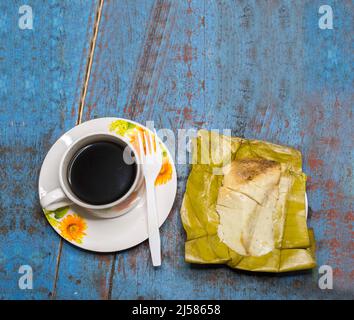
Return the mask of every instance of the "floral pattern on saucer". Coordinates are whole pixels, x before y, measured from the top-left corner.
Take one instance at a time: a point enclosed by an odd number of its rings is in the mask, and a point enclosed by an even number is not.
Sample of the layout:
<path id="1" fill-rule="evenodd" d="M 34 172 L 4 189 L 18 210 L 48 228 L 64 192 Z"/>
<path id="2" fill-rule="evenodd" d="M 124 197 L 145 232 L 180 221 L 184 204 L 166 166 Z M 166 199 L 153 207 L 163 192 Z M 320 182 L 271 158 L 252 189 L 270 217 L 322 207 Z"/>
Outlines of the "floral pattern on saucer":
<path id="1" fill-rule="evenodd" d="M 138 135 L 145 133 L 146 129 L 136 124 L 122 119 L 119 119 L 112 122 L 109 127 L 109 131 L 116 133 L 118 135 L 129 139 L 129 141 L 139 154 L 139 146 Z M 161 169 L 157 178 L 156 177 L 155 186 L 165 184 L 172 179 L 173 168 L 164 145 L 160 142 L 160 147 L 162 151 L 162 158 L 163 160 Z M 145 151 L 145 139 L 143 142 L 144 146 Z"/>
<path id="2" fill-rule="evenodd" d="M 81 217 L 74 213 L 69 213 L 69 207 L 66 207 L 55 210 L 57 211 L 50 211 L 44 210 L 46 217 L 48 221 L 57 231 L 62 237 L 71 242 L 74 242 L 80 244 L 82 243 L 83 239 L 86 235 L 87 224 L 85 220 Z"/>
<path id="3" fill-rule="evenodd" d="M 71 205 L 52 211 L 43 210 L 46 219 L 53 228 L 63 239 L 80 248 L 94 252 L 116 252 L 128 249 L 137 245 L 148 239 L 146 206 L 144 201 L 142 205 L 138 205 L 129 213 L 113 219 L 97 219 L 84 209 Z M 91 132 L 110 132 L 121 136 L 132 144 L 138 153 L 139 149 L 138 133 L 149 131 L 142 125 L 126 119 L 110 117 L 90 120 L 72 128 L 56 141 L 44 159 L 40 172 L 38 188 L 40 198 L 50 191 L 60 187 L 57 171 L 62 156 L 67 148 L 67 144 Z M 177 177 L 173 159 L 164 143 L 159 139 L 163 157 L 163 163 L 158 177 L 155 182 L 156 186 L 157 207 L 159 211 L 159 226 L 163 224 L 171 211 L 177 191 Z"/>

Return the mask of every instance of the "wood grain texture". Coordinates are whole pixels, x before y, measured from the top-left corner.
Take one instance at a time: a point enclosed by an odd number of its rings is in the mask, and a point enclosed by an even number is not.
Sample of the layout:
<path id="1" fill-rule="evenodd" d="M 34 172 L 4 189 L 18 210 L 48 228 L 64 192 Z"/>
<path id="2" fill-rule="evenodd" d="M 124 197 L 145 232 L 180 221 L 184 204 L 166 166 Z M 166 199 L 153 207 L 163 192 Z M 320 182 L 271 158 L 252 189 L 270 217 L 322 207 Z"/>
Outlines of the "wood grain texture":
<path id="1" fill-rule="evenodd" d="M 87 53 L 87 46 L 90 36 L 93 7 L 95 3 L 91 1 L 52 1 L 44 3 L 35 0 L 31 4 L 34 16 L 34 30 L 22 30 L 18 28 L 19 9 L 23 1 L 3 1 L 0 5 L 1 18 L 0 27 L 0 93 L 1 97 L 0 116 L 0 173 L 1 177 L 0 212 L 0 298 L 23 299 L 45 299 L 51 296 L 55 278 L 57 257 L 60 239 L 45 220 L 38 201 L 38 175 L 41 164 L 52 143 L 63 133 L 74 125 L 77 117 L 76 112 L 81 88 L 81 84 Z M 33 290 L 19 290 L 18 283 L 19 275 L 18 270 L 21 265 L 30 265 L 33 270 Z"/>
<path id="2" fill-rule="evenodd" d="M 134 81 L 136 66 L 139 62 L 140 53 L 146 34 L 146 30 L 152 10 L 153 1 L 130 1 L 105 1 L 103 9 L 90 80 L 82 116 L 83 121 L 98 117 L 109 116 L 115 116 L 120 113 L 116 109 L 123 108 L 123 101 L 127 101 L 131 85 Z M 79 250 L 64 242 L 60 263 L 56 291 L 56 299 L 108 299 L 111 295 L 113 272 L 115 261 L 115 254 L 95 254 Z"/>
<path id="3" fill-rule="evenodd" d="M 126 117 L 143 123 L 152 120 L 157 128 L 170 128 L 176 134 L 180 128 L 231 129 L 234 135 L 267 140 L 296 147 L 303 152 L 304 171 L 308 174 L 308 193 L 310 209 L 310 225 L 314 228 L 318 244 L 317 257 L 319 266 L 327 264 L 334 268 L 334 289 L 325 291 L 318 288 L 318 270 L 284 275 L 251 274 L 222 267 L 197 266 L 184 263 L 184 234 L 179 215 L 179 210 L 189 170 L 188 165 L 177 165 L 178 177 L 177 199 L 169 217 L 161 229 L 163 262 L 159 270 L 152 267 L 147 242 L 129 250 L 115 254 L 101 255 L 82 251 L 64 242 L 58 257 L 59 240 L 41 215 L 37 197 L 37 177 L 40 164 L 51 144 L 67 129 L 74 125 L 87 54 L 97 2 L 54 2 L 49 6 L 34 7 L 45 31 L 30 34 L 21 32 L 7 22 L 18 11 L 10 4 L 0 4 L 0 10 L 8 13 L 0 21 L 1 42 L 0 47 L 1 142 L 0 249 L 0 282 L 2 298 L 47 298 L 54 286 L 56 299 L 267 299 L 354 298 L 353 283 L 352 229 L 353 225 L 353 67 L 351 34 L 354 8 L 352 1 L 326 1 L 334 9 L 334 30 L 319 30 L 318 23 L 320 1 L 194 0 L 154 0 L 144 1 L 113 0 L 104 2 L 101 21 L 82 120 L 106 116 Z M 32 264 L 36 288 L 30 292 L 23 292 L 16 287 L 18 264 Z M 58 12 L 58 18 L 44 19 L 52 11 Z M 9 36 L 10 30 L 16 30 L 14 43 Z M 82 23 L 77 26 L 78 15 Z"/>
<path id="4" fill-rule="evenodd" d="M 312 184 L 311 153 L 320 148 L 320 134 L 316 137 L 309 131 L 308 124 L 319 106 L 314 106 L 310 102 L 316 86 L 323 90 L 326 86 L 318 86 L 317 75 L 313 75 L 311 68 L 317 68 L 319 73 L 327 63 L 327 51 L 322 52 L 322 47 L 329 38 L 318 38 L 318 8 L 320 3 L 281 1 L 186 1 L 174 2 L 162 1 L 160 6 L 169 11 L 167 21 L 155 6 L 152 14 L 154 26 L 149 26 L 132 86 L 128 97 L 119 101 L 116 115 L 131 118 L 140 121 L 153 120 L 158 128 L 168 128 L 176 132 L 181 128 L 200 128 L 219 129 L 230 128 L 235 135 L 264 139 L 297 147 L 304 153 L 304 166 Z M 146 243 L 117 256 L 113 278 L 112 298 L 216 298 L 234 299 L 243 298 L 323 298 L 344 297 L 352 294 L 345 285 L 351 274 L 350 258 L 350 226 L 339 223 L 350 211 L 350 191 L 341 191 L 349 197 L 347 204 L 334 203 L 343 216 L 331 228 L 326 218 L 320 221 L 314 209 L 310 224 L 315 228 L 319 245 L 318 259 L 319 265 L 329 263 L 336 269 L 336 263 L 331 256 L 330 250 L 320 244 L 328 240 L 326 231 L 341 228 L 345 234 L 338 246 L 343 248 L 346 253 L 340 262 L 343 275 L 337 274 L 337 290 L 330 292 L 321 291 L 317 285 L 318 271 L 277 277 L 266 275 L 253 276 L 223 268 L 215 268 L 192 266 L 184 263 L 182 229 L 178 210 L 189 170 L 188 166 L 178 165 L 179 179 L 177 201 L 168 220 L 162 229 L 163 253 L 163 267 L 157 270 L 152 269 Z M 110 91 L 107 96 L 94 93 L 104 91 L 107 86 L 96 82 L 90 94 L 100 100 L 100 104 L 94 107 L 97 116 L 113 115 L 108 106 L 118 95 Z M 340 170 L 336 152 L 325 146 L 325 155 L 334 172 Z M 116 65 L 114 55 L 100 60 L 96 70 L 113 69 Z M 337 28 L 346 28 L 346 12 L 350 11 L 350 3 L 335 3 L 342 12 L 343 22 L 338 19 Z M 327 77 L 335 76 L 340 72 L 347 79 L 350 75 L 345 66 L 342 70 L 333 69 Z M 330 124 L 329 119 L 321 123 L 316 122 L 315 129 L 325 131 Z M 309 190 L 310 206 L 314 206 L 321 200 Z M 321 61 L 312 53 L 313 45 L 323 54 Z M 322 107 L 330 112 L 332 107 L 330 101 L 325 99 Z M 324 184 L 320 194 L 327 199 L 326 193 L 331 193 Z M 350 130 L 350 121 L 342 119 L 345 130 Z M 343 49 L 349 54 L 349 39 L 342 39 L 348 47 Z M 109 79 L 118 77 L 119 73 L 110 72 Z M 350 102 L 350 90 L 342 92 Z M 338 186 L 350 182 L 337 179 Z M 342 165 L 351 166 L 350 162 L 345 162 L 343 153 Z M 346 105 L 342 113 L 350 111 L 350 105 Z M 342 63 L 348 67 L 350 61 L 346 58 Z"/>

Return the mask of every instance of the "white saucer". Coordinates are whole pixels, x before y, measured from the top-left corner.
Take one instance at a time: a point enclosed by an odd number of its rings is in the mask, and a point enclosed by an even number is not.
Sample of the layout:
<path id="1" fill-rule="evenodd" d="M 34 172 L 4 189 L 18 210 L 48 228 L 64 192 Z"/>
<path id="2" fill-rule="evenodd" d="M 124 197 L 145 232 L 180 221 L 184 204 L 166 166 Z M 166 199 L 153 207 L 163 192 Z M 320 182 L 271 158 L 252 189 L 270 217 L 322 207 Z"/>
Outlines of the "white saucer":
<path id="1" fill-rule="evenodd" d="M 88 250 L 98 252 L 113 252 L 128 249 L 148 239 L 146 201 L 144 196 L 140 203 L 129 212 L 116 218 L 108 219 L 103 219 L 95 217 L 84 209 L 73 205 L 63 209 L 52 212 L 44 211 L 45 216 L 56 232 L 66 240 L 79 247 Z M 70 144 L 83 135 L 96 131 L 115 133 L 135 141 L 136 131 L 148 129 L 140 124 L 129 120 L 117 118 L 99 118 L 79 125 L 71 129 L 58 139 L 49 151 L 42 165 L 39 178 L 39 197 L 41 198 L 47 193 L 59 187 L 58 167 L 61 157 Z M 172 157 L 164 144 L 160 141 L 163 148 L 165 171 L 158 179 L 159 183 L 155 188 L 156 192 L 157 206 L 160 226 L 164 223 L 173 205 L 177 188 L 177 180 L 176 171 Z"/>

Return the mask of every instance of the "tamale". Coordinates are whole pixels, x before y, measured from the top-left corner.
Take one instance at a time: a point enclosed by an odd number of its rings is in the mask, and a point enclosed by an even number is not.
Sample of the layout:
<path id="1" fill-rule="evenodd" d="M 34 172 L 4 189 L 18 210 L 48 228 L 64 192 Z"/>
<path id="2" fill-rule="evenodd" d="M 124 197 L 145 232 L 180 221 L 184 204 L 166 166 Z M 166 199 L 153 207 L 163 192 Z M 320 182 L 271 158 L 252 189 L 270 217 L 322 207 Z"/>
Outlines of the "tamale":
<path id="1" fill-rule="evenodd" d="M 213 132 L 201 130 L 193 143 L 193 162 L 186 188 L 181 210 L 182 223 L 187 234 L 187 240 L 185 246 L 185 259 L 189 263 L 226 264 L 233 268 L 252 271 L 273 272 L 283 272 L 313 268 L 315 264 L 315 242 L 312 231 L 308 230 L 306 222 L 305 197 L 306 177 L 301 168 L 301 153 L 295 149 L 262 141 L 223 136 Z M 215 145 L 209 141 L 215 139 L 219 140 Z"/>

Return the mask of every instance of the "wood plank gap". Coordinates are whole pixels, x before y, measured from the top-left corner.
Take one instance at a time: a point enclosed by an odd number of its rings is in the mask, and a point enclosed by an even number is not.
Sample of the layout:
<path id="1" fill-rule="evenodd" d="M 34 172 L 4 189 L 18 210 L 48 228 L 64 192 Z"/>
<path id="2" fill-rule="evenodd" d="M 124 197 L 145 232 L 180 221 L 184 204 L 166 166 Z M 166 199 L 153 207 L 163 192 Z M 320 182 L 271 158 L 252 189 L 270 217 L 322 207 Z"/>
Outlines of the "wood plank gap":
<path id="1" fill-rule="evenodd" d="M 118 253 L 114 253 L 113 259 L 110 272 L 109 279 L 108 297 L 108 300 L 111 300 L 112 297 L 113 281 L 115 269 L 117 254 Z"/>
<path id="2" fill-rule="evenodd" d="M 96 12 L 94 25 L 93 30 L 92 38 L 91 38 L 89 54 L 87 61 L 85 72 L 83 87 L 81 93 L 77 119 L 76 124 L 80 124 L 82 121 L 82 117 L 88 86 L 92 67 L 94 54 L 95 50 L 98 33 L 102 12 L 104 1 L 105 0 L 99 0 L 99 1 Z"/>
<path id="3" fill-rule="evenodd" d="M 55 299 L 56 295 L 57 281 L 59 273 L 59 268 L 61 255 L 63 244 L 63 240 L 61 237 L 60 239 L 58 253 L 56 263 L 54 280 L 52 292 L 51 297 L 51 299 Z"/>

